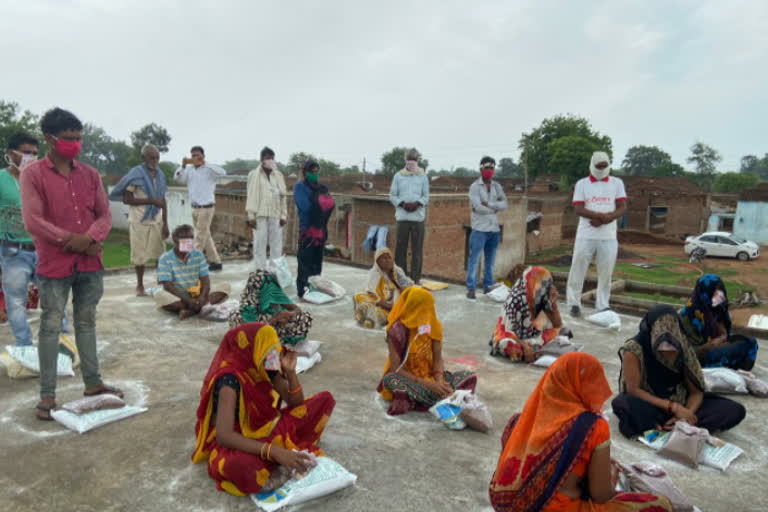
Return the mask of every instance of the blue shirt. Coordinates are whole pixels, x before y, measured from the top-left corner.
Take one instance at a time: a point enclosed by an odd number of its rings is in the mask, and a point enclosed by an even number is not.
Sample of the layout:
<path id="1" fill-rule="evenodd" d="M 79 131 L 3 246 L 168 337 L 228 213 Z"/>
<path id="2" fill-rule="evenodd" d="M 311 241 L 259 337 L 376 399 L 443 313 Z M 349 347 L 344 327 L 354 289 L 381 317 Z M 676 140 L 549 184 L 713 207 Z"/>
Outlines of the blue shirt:
<path id="1" fill-rule="evenodd" d="M 396 173 L 393 179 L 390 190 L 390 200 L 396 209 L 396 221 L 410 221 L 423 222 L 425 218 L 425 208 L 429 200 L 429 182 L 426 174 L 418 175 L 405 175 L 401 172 Z M 418 202 L 421 206 L 412 212 L 408 212 L 403 208 L 398 205 L 404 202 Z"/>
<path id="2" fill-rule="evenodd" d="M 157 278 L 159 283 L 169 281 L 173 283 L 176 287 L 182 290 L 186 290 L 191 287 L 196 286 L 200 278 L 205 277 L 209 275 L 209 268 L 206 259 L 202 252 L 194 249 L 189 253 L 186 262 L 179 259 L 176 255 L 174 249 L 171 250 L 161 255 L 158 261 L 157 270 Z"/>

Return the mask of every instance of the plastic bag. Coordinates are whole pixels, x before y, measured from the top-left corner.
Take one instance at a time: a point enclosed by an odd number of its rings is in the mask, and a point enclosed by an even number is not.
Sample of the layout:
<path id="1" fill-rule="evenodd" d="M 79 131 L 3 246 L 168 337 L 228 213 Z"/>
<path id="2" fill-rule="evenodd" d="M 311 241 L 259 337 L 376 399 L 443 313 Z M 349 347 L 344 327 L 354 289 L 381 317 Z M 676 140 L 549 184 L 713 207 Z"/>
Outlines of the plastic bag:
<path id="1" fill-rule="evenodd" d="M 122 408 L 126 405 L 123 399 L 113 394 L 100 394 L 102 395 L 91 396 L 63 404 L 62 409 L 78 415 L 90 412 L 95 410 L 112 409 Z"/>
<path id="2" fill-rule="evenodd" d="M 309 357 L 299 356 L 297 357 L 296 370 L 297 374 L 305 372 L 310 369 L 316 364 L 322 360 L 322 356 L 318 351 Z"/>
<path id="3" fill-rule="evenodd" d="M 747 384 L 745 377 L 733 370 L 726 368 L 703 368 L 702 370 L 704 375 L 706 391 L 720 393 L 729 393 L 748 394 Z"/>
<path id="4" fill-rule="evenodd" d="M 276 259 L 272 260 L 272 264 L 268 270 L 276 275 L 280 287 L 284 290 L 288 288 L 294 284 L 294 279 L 284 255 Z"/>
<path id="5" fill-rule="evenodd" d="M 621 320 L 619 315 L 613 311 L 607 310 L 586 317 L 587 321 L 602 327 L 619 330 L 621 326 Z"/>
<path id="6" fill-rule="evenodd" d="M 631 492 L 648 493 L 666 496 L 672 505 L 675 512 L 690 512 L 695 509 L 689 498 L 682 493 L 669 477 L 661 466 L 646 462 L 628 464 L 617 463 L 621 474 L 626 476 L 629 481 L 629 488 L 624 490 Z"/>
<path id="7" fill-rule="evenodd" d="M 316 290 L 311 289 L 305 293 L 302 298 L 306 301 L 310 303 L 319 305 L 324 304 L 337 300 L 331 296 Z"/>
<path id="8" fill-rule="evenodd" d="M 21 365 L 17 360 L 10 356 L 7 352 L 3 352 L 0 356 L 0 364 L 4 366 L 9 377 L 13 379 L 35 378 L 39 377 L 39 373 L 30 370 Z"/>
<path id="9" fill-rule="evenodd" d="M 559 335 L 538 350 L 542 355 L 551 355 L 557 357 L 566 353 L 573 352 L 577 352 L 583 349 L 584 345 L 582 344 L 572 342 L 567 336 Z"/>
<path id="10" fill-rule="evenodd" d="M 303 340 L 295 345 L 293 348 L 298 356 L 311 357 L 320 350 L 321 342 L 314 340 Z"/>
<path id="11" fill-rule="evenodd" d="M 493 426 L 493 420 L 488 406 L 479 400 L 473 392 L 472 394 L 466 397 L 462 405 L 460 417 L 470 428 L 487 434 Z"/>
<path id="12" fill-rule="evenodd" d="M 8 345 L 6 348 L 7 353 L 24 368 L 38 374 L 40 373 L 38 353 L 38 347 L 33 345 L 31 346 L 18 347 L 13 345 Z M 74 376 L 73 365 L 73 361 L 71 357 L 62 353 L 58 353 L 57 362 L 57 376 Z"/>
<path id="13" fill-rule="evenodd" d="M 745 380 L 748 391 L 753 395 L 760 398 L 764 398 L 768 397 L 768 382 L 758 379 L 750 372 L 743 370 L 738 370 L 737 373 Z"/>
<path id="14" fill-rule="evenodd" d="M 252 501 L 265 512 L 272 512 L 280 509 L 288 505 L 296 505 L 331 494 L 356 483 L 357 477 L 331 458 L 327 457 L 317 457 L 317 465 L 301 479 L 292 478 L 277 489 L 251 495 Z"/>
<path id="15" fill-rule="evenodd" d="M 697 469 L 700 456 L 705 444 L 709 437 L 709 432 L 705 429 L 695 427 L 683 421 L 677 421 L 669 437 L 664 445 L 657 453 L 664 456 L 671 458 Z"/>
<path id="16" fill-rule="evenodd" d="M 473 394 L 470 390 L 456 390 L 450 396 L 439 401 L 428 410 L 447 427 L 454 430 L 460 430 L 466 428 L 466 424 L 461 418 L 462 407 L 467 397 Z"/>
<path id="17" fill-rule="evenodd" d="M 148 410 L 146 407 L 127 406 L 117 409 L 111 409 L 97 410 L 81 414 L 75 414 L 67 410 L 61 409 L 51 411 L 51 417 L 55 420 L 71 430 L 82 434 L 91 430 L 144 412 Z"/>
<path id="18" fill-rule="evenodd" d="M 212 304 L 207 304 L 201 308 L 199 316 L 201 319 L 219 322 L 223 322 L 228 320 L 232 313 L 239 309 L 239 301 L 235 300 L 229 300 L 222 303 L 214 305 Z"/>
<path id="19" fill-rule="evenodd" d="M 309 277 L 308 281 L 311 287 L 318 291 L 337 299 L 338 299 L 344 296 L 346 292 L 344 288 L 340 284 L 318 275 Z"/>
<path id="20" fill-rule="evenodd" d="M 506 285 L 502 284 L 495 287 L 485 295 L 495 302 L 504 302 L 507 298 L 509 294 L 510 290 Z"/>

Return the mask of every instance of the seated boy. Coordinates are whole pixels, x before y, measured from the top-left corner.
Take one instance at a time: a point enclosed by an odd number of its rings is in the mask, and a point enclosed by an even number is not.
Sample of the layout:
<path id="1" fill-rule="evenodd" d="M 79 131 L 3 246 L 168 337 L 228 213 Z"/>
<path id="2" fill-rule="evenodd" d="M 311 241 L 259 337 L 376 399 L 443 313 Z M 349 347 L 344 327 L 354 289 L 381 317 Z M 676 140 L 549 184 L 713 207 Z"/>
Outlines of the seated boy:
<path id="1" fill-rule="evenodd" d="M 208 304 L 217 304 L 223 302 L 229 296 L 230 288 L 229 283 L 222 283 L 212 287 L 210 282 L 208 265 L 203 254 L 193 248 L 194 238 L 194 231 L 192 226 L 186 224 L 177 227 L 172 234 L 174 248 L 160 256 L 158 261 L 157 272 L 158 283 L 164 288 L 154 295 L 157 304 L 160 308 L 170 312 L 178 313 L 181 320 L 200 313 L 202 308 Z"/>

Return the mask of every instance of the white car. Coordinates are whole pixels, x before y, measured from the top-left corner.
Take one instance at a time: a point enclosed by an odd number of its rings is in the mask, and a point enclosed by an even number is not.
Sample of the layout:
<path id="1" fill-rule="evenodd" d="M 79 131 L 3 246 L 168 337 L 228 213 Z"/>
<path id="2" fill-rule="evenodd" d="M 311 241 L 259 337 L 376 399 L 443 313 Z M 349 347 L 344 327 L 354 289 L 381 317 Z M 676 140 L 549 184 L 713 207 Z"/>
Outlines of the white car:
<path id="1" fill-rule="evenodd" d="M 684 247 L 686 254 L 690 255 L 696 248 L 701 248 L 706 252 L 706 256 L 726 257 L 737 258 L 742 261 L 746 261 L 759 257 L 760 251 L 759 246 L 754 242 L 746 240 L 731 233 L 725 232 L 708 232 L 694 237 L 692 236 L 687 237 Z"/>

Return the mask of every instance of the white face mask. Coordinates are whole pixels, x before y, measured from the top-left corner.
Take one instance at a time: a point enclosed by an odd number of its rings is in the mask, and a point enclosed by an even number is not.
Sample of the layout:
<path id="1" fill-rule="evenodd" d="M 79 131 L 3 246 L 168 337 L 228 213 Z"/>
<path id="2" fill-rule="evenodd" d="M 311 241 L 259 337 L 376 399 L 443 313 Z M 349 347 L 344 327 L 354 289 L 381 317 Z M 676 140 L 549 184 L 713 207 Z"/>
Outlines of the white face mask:
<path id="1" fill-rule="evenodd" d="M 186 253 L 191 252 L 194 246 L 194 238 L 183 238 L 179 240 L 179 252 Z"/>
<path id="2" fill-rule="evenodd" d="M 609 158 L 607 154 L 603 152 L 595 152 L 592 156 L 590 166 L 590 172 L 593 177 L 598 180 L 602 180 L 609 176 L 610 172 L 610 162 Z M 601 169 L 597 168 L 595 165 L 602 162 L 607 162 L 608 164 L 605 168 Z"/>
<path id="3" fill-rule="evenodd" d="M 9 158 L 6 153 L 5 158 L 8 165 L 13 167 L 20 171 L 21 171 L 36 160 L 36 155 L 30 154 L 21 154 L 21 161 L 19 165 L 17 165 Z M 17 151 L 13 151 L 14 153 L 19 154 Z"/>

